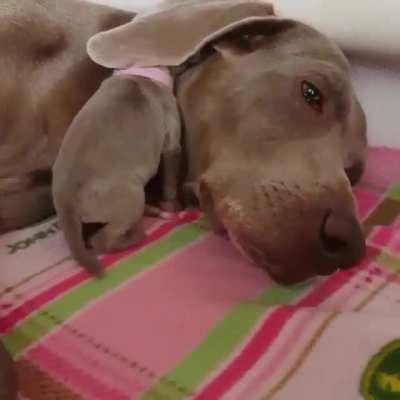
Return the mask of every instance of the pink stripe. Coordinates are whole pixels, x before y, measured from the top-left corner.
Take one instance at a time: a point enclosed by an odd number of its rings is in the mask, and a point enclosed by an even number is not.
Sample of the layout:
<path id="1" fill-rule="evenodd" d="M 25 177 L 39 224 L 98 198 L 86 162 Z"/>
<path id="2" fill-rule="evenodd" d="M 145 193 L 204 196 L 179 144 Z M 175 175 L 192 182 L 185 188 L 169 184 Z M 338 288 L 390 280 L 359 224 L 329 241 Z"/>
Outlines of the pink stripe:
<path id="1" fill-rule="evenodd" d="M 173 368 L 202 341 L 208 333 L 235 305 L 244 301 L 253 301 L 264 292 L 265 288 L 271 282 L 262 269 L 249 268 L 248 263 L 239 256 L 228 241 L 219 236 L 208 234 L 175 254 L 162 260 L 156 268 L 152 268 L 139 279 L 133 279 L 82 311 L 69 322 L 68 326 L 101 344 L 115 355 L 124 355 L 124 362 L 109 356 L 92 345 L 82 346 L 82 340 L 74 337 L 68 329 L 60 329 L 45 337 L 41 343 L 69 359 L 74 359 L 82 369 L 88 371 L 103 382 L 107 383 L 125 393 L 136 390 L 133 385 L 137 379 L 146 389 L 154 383 L 154 378 L 146 379 L 137 369 L 145 365 L 155 378 L 164 375 Z M 100 361 L 98 370 L 92 371 L 94 363 L 90 360 Z M 204 254 L 208 254 L 214 262 L 205 262 Z M 135 360 L 139 365 L 132 368 L 129 363 Z"/>
<path id="2" fill-rule="evenodd" d="M 399 164 L 400 150 L 391 148 L 379 147 L 369 149 L 368 159 L 366 164 L 367 168 L 362 181 L 386 188 L 397 182 L 400 182 L 400 171 Z"/>
<path id="3" fill-rule="evenodd" d="M 396 230 L 394 228 L 390 227 L 378 227 L 369 239 L 370 243 L 377 246 L 381 248 L 388 246 L 390 242 L 396 234 Z"/>
<path id="4" fill-rule="evenodd" d="M 246 345 L 239 356 L 238 356 L 213 380 L 206 386 L 196 398 L 205 400 L 221 398 L 235 383 L 241 379 L 244 375 L 269 349 L 286 323 L 292 317 L 296 310 L 306 307 L 315 307 L 328 298 L 339 289 L 355 275 L 359 271 L 361 267 L 350 270 L 337 273 L 325 281 L 313 291 L 293 306 L 282 306 L 271 313 L 250 341 Z"/>
<path id="5" fill-rule="evenodd" d="M 383 250 L 389 251 L 396 255 L 400 252 L 400 233 L 399 235 L 400 230 L 395 226 L 383 226 L 381 227 L 377 227 L 368 240 L 370 244 L 379 248 Z"/>
<path id="6" fill-rule="evenodd" d="M 264 370 L 262 372 L 261 376 L 256 380 L 260 381 L 262 378 L 264 382 L 270 378 L 280 365 L 285 359 L 300 338 L 302 334 L 305 330 L 308 324 L 313 320 L 315 315 L 315 310 L 309 309 L 303 317 L 295 327 L 291 333 L 287 338 L 284 343 L 276 354 L 271 360 L 268 367 Z M 249 389 L 256 390 L 253 386 Z"/>
<path id="7" fill-rule="evenodd" d="M 395 255 L 399 255 L 400 251 L 400 235 L 397 235 L 395 239 L 395 241 L 392 246 L 392 250 Z"/>
<path id="8" fill-rule="evenodd" d="M 356 198 L 359 217 L 364 220 L 374 211 L 379 204 L 384 198 L 384 194 L 378 194 L 369 190 L 363 189 L 361 186 L 354 189 L 354 194 Z"/>
<path id="9" fill-rule="evenodd" d="M 236 395 L 241 399 L 247 399 L 256 398 L 256 393 L 260 385 L 264 385 L 266 381 L 270 379 L 271 377 L 285 360 L 297 343 L 301 338 L 307 327 L 315 318 L 316 313 L 314 309 L 309 309 L 290 333 L 275 355 L 269 362 L 267 366 L 264 366 L 258 375 L 251 380 L 243 391 Z M 344 295 L 334 303 L 333 308 L 343 307 L 343 305 L 350 301 L 351 297 L 352 299 L 357 291 L 353 290 Z"/>
<path id="10" fill-rule="evenodd" d="M 89 374 L 70 364 L 63 358 L 49 351 L 44 346 L 38 346 L 30 352 L 28 357 L 36 364 L 38 363 L 40 367 L 54 378 L 64 383 L 68 386 L 73 382 L 75 383 L 75 387 L 80 393 L 85 395 L 85 399 L 129 400 L 131 397 L 121 393 L 99 381 Z M 68 381 L 63 382 L 63 377 L 68 377 Z"/>
<path id="11" fill-rule="evenodd" d="M 0 332 L 4 333 L 13 328 L 18 323 L 32 313 L 55 299 L 66 292 L 91 279 L 93 277 L 84 270 L 80 270 L 79 272 L 59 283 L 33 298 L 28 300 L 0 319 Z M 187 223 L 191 222 L 197 219 L 199 215 L 196 211 L 190 213 L 186 213 L 181 217 L 166 223 L 150 234 L 144 241 L 137 245 L 126 251 L 105 256 L 102 260 L 103 264 L 107 269 L 111 268 L 119 261 L 124 258 L 137 252 L 154 241 L 158 240 L 175 228 Z"/>

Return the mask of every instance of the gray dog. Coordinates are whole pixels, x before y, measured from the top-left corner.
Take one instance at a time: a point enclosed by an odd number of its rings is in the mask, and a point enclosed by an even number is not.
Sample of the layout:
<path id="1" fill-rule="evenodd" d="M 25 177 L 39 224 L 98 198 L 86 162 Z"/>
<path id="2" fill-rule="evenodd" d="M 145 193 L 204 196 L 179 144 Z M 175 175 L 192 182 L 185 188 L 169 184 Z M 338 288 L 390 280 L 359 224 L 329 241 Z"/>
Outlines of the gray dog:
<path id="1" fill-rule="evenodd" d="M 140 225 L 140 221 L 145 211 L 145 185 L 156 175 L 161 159 L 163 166 L 163 202 L 174 203 L 177 199 L 177 190 L 180 162 L 180 119 L 176 101 L 171 89 L 146 77 L 125 75 L 112 77 L 104 81 L 99 90 L 81 110 L 73 121 L 65 137 L 53 170 L 53 197 L 60 224 L 75 258 L 80 264 L 96 275 L 100 274 L 102 270 L 100 262 L 86 247 L 93 249 L 96 254 L 124 249 L 144 238 L 144 231 Z M 89 226 L 95 224 L 93 231 L 85 244 L 81 225 Z"/>
<path id="2" fill-rule="evenodd" d="M 126 94 L 126 104 L 132 104 L 136 95 L 118 81 L 113 79 L 101 85 L 112 73 L 112 68 L 124 68 L 134 64 L 145 66 L 167 65 L 175 75 L 175 89 L 184 125 L 184 141 L 187 160 L 187 186 L 193 188 L 203 208 L 217 227 L 226 229 L 240 250 L 280 282 L 289 283 L 300 281 L 316 274 L 328 274 L 339 268 L 347 268 L 358 262 L 364 254 L 365 242 L 356 215 L 351 186 L 359 180 L 364 166 L 366 144 L 364 115 L 351 86 L 348 65 L 342 53 L 333 43 L 316 31 L 295 21 L 278 19 L 273 15 L 271 6 L 262 1 L 248 0 L 201 1 L 177 6 L 132 22 L 132 14 L 84 2 L 68 0 L 2 0 L 0 7 L 0 87 L 0 232 L 26 226 L 53 214 L 51 171 L 69 126 L 84 105 L 95 108 L 102 91 Z M 89 41 L 88 50 L 94 62 L 87 56 L 86 45 Z"/>
<path id="3" fill-rule="evenodd" d="M 52 213 L 51 170 L 69 126 L 83 106 L 95 109 L 95 103 L 105 88 L 100 83 L 112 74 L 112 69 L 132 66 L 169 66 L 175 77 L 175 89 L 184 125 L 184 138 L 187 167 L 186 181 L 198 196 L 202 207 L 216 226 L 227 230 L 237 247 L 258 265 L 267 269 L 276 280 L 287 283 L 297 282 L 316 274 L 329 274 L 337 268 L 347 268 L 358 262 L 365 252 L 364 238 L 358 221 L 350 186 L 360 178 L 363 168 L 366 146 L 364 114 L 352 89 L 347 61 L 337 46 L 315 30 L 295 21 L 279 19 L 272 14 L 272 7 L 263 1 L 231 0 L 187 3 L 132 20 L 132 14 L 92 4 L 62 0 L 7 0 L 0 10 L 2 43 L 13 43 L 1 49 L 0 67 L 1 99 L 7 106 L 0 109 L 1 138 L 0 149 L 0 230 L 4 231 L 29 224 Z M 109 91 L 127 93 L 127 89 L 112 79 L 107 85 Z M 135 102 L 133 94 L 126 97 L 127 104 Z"/>
<path id="4" fill-rule="evenodd" d="M 349 66 L 341 51 L 328 39 L 309 27 L 290 20 L 276 19 L 266 3 L 255 1 L 217 1 L 208 3 L 189 3 L 136 19 L 125 25 L 93 37 L 88 44 L 88 53 L 98 64 L 118 69 L 132 64 L 176 66 L 177 94 L 184 120 L 188 166 L 187 183 L 194 188 L 202 206 L 216 227 L 226 230 L 240 251 L 260 266 L 265 267 L 276 280 L 285 283 L 297 282 L 316 274 L 328 275 L 338 268 L 350 268 L 364 256 L 365 241 L 357 218 L 351 187 L 361 176 L 366 148 L 365 117 L 349 81 Z M 161 40 L 158 32 L 168 32 Z"/>

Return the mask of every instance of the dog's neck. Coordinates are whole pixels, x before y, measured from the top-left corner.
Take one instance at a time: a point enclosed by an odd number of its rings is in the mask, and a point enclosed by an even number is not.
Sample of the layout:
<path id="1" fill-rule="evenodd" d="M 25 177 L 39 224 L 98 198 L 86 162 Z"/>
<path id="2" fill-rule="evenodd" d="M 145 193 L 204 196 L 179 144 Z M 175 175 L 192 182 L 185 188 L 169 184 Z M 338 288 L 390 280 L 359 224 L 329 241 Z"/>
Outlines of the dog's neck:
<path id="1" fill-rule="evenodd" d="M 166 67 L 141 67 L 133 66 L 125 69 L 115 70 L 115 75 L 141 76 L 147 78 L 151 80 L 159 83 L 172 89 L 173 89 L 173 76 Z"/>

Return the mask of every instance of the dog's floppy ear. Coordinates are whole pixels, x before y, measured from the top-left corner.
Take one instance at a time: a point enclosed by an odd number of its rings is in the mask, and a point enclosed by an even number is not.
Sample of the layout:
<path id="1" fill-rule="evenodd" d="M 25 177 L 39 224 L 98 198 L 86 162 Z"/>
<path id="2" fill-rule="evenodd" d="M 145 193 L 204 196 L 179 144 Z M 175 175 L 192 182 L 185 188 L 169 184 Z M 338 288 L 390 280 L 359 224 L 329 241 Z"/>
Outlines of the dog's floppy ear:
<path id="1" fill-rule="evenodd" d="M 134 64 L 140 66 L 155 66 L 160 65 L 173 66 L 180 65 L 208 43 L 240 27 L 267 20 L 274 19 L 272 6 L 262 0 L 221 0 L 192 4 L 180 5 L 161 11 L 137 17 L 131 22 L 114 29 L 97 34 L 89 40 L 87 48 L 89 56 L 97 63 L 103 66 L 111 68 L 125 68 Z"/>

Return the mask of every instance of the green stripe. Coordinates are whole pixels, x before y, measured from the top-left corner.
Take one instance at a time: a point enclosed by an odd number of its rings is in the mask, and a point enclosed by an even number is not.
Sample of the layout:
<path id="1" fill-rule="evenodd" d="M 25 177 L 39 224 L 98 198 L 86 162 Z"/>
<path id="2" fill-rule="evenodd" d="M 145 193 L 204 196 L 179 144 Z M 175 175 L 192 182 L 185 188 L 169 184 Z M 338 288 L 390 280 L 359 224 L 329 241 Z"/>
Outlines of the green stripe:
<path id="1" fill-rule="evenodd" d="M 33 315 L 3 337 L 4 344 L 13 356 L 17 356 L 28 347 L 56 328 L 58 324 L 46 316 L 55 316 L 58 322 L 63 322 L 92 302 L 113 290 L 147 268 L 153 266 L 165 257 L 191 243 L 208 232 L 201 228 L 199 222 L 195 222 L 182 227 L 143 249 L 132 257 L 122 260 L 117 267 L 112 269 L 107 273 L 106 278 L 101 280 L 93 279 L 67 293 L 61 298 L 42 308 L 40 312 Z"/>
<path id="2" fill-rule="evenodd" d="M 391 255 L 384 251 L 383 251 L 376 257 L 376 262 L 380 265 L 384 266 L 394 272 L 399 272 L 400 270 L 400 258 L 397 258 Z"/>
<path id="3" fill-rule="evenodd" d="M 187 397 L 189 393 L 199 386 L 209 374 L 219 366 L 238 346 L 249 334 L 259 320 L 269 308 L 277 305 L 289 303 L 305 291 L 310 286 L 305 284 L 292 287 L 273 287 L 268 289 L 257 299 L 253 302 L 243 303 L 236 306 L 216 326 L 196 349 L 173 370 L 162 378 L 142 396 L 143 400 L 151 400 L 157 398 L 166 398 L 177 400 Z"/>
<path id="4" fill-rule="evenodd" d="M 388 197 L 389 197 L 395 200 L 400 200 L 400 183 L 398 184 L 397 184 L 390 189 L 388 193 Z"/>

